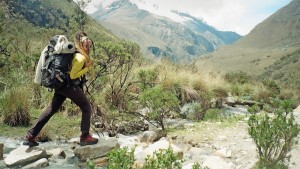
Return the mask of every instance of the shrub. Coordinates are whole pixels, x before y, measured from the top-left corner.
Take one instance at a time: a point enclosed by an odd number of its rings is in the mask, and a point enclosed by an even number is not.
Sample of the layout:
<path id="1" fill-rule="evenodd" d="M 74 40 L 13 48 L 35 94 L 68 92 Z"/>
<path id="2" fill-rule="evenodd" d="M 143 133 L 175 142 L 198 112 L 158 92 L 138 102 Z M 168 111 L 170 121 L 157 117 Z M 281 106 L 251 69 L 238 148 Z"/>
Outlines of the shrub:
<path id="1" fill-rule="evenodd" d="M 154 152 L 154 153 L 152 157 L 148 156 L 145 160 L 146 160 L 146 162 L 142 168 L 143 169 L 159 169 L 157 168 L 165 169 L 169 168 L 176 169 L 180 169 L 182 168 L 182 164 L 179 155 L 174 153 L 172 148 L 169 147 L 168 149 L 162 149 L 157 152 L 158 151 Z"/>
<path id="2" fill-rule="evenodd" d="M 290 107 L 292 103 L 289 101 L 280 101 L 278 108 L 274 112 L 275 115 L 274 118 L 270 118 L 266 113 L 261 119 L 256 115 L 251 115 L 248 121 L 249 128 L 248 131 L 250 135 L 253 139 L 256 145 L 259 157 L 258 166 L 261 168 L 272 168 L 281 165 L 283 165 L 288 158 L 287 154 L 295 143 L 295 139 L 299 133 L 300 129 L 299 125 L 295 123 L 295 119 L 292 112 Z"/>
<path id="3" fill-rule="evenodd" d="M 128 148 L 126 147 L 122 148 L 121 148 L 113 150 L 108 154 L 108 164 L 107 168 L 110 169 L 131 169 L 133 168 L 134 160 L 134 155 L 135 147 L 130 150 L 132 151 L 128 151 Z"/>
<path id="4" fill-rule="evenodd" d="M 140 101 L 143 106 L 149 108 L 151 112 L 147 113 L 147 115 L 150 119 L 155 121 L 161 126 L 163 130 L 165 129 L 164 122 L 164 118 L 170 115 L 171 111 L 177 110 L 179 106 L 179 102 L 175 94 L 169 91 L 164 90 L 160 87 L 159 86 L 152 88 L 145 91 L 140 95 Z"/>
<path id="5" fill-rule="evenodd" d="M 142 90 L 143 91 L 148 88 L 153 87 L 154 87 L 156 82 L 158 78 L 158 70 L 154 69 L 152 70 L 140 70 L 138 73 L 138 78 L 140 81 L 140 86 Z"/>
<path id="6" fill-rule="evenodd" d="M 204 116 L 204 120 L 207 121 L 219 121 L 221 118 L 220 110 L 218 109 L 210 109 L 208 110 L 207 110 Z"/>
<path id="7" fill-rule="evenodd" d="M 0 110 L 2 111 L 3 115 L 3 123 L 11 126 L 25 126 L 29 125 L 30 121 L 30 116 L 29 112 L 30 104 L 30 99 L 29 94 L 25 88 L 19 87 L 21 88 L 12 89 L 8 91 L 4 94 L 2 98 L 0 98 Z"/>
<path id="8" fill-rule="evenodd" d="M 205 81 L 201 78 L 196 78 L 198 79 L 194 79 L 191 84 L 194 90 L 195 89 L 197 91 L 208 92 L 208 90 L 209 90 L 207 85 Z"/>
<path id="9" fill-rule="evenodd" d="M 247 111 L 252 114 L 253 114 L 260 111 L 260 107 L 256 104 L 254 104 L 254 105 L 248 108 Z"/>
<path id="10" fill-rule="evenodd" d="M 87 165 L 87 169 L 95 169 L 95 165 L 93 161 L 91 160 L 87 160 L 86 165 Z"/>
<path id="11" fill-rule="evenodd" d="M 272 93 L 270 93 L 270 91 L 263 86 L 262 86 L 258 88 L 257 88 L 254 93 L 253 98 L 258 101 L 264 102 L 268 102 L 270 98 L 271 96 L 272 98 Z"/>
<path id="12" fill-rule="evenodd" d="M 244 91 L 243 86 L 238 84 L 235 84 L 231 86 L 230 91 L 231 89 L 231 94 L 234 96 L 243 96 L 244 95 Z"/>
<path id="13" fill-rule="evenodd" d="M 251 76 L 244 72 L 239 72 L 237 73 L 227 73 L 224 78 L 225 80 L 226 81 L 233 84 L 243 84 L 251 82 L 252 78 Z"/>
<path id="14" fill-rule="evenodd" d="M 221 98 L 228 97 L 228 92 L 226 88 L 224 87 L 219 86 L 212 89 L 212 91 L 214 96 L 218 98 Z"/>
<path id="15" fill-rule="evenodd" d="M 182 167 L 182 160 L 180 160 L 180 158 L 179 154 L 174 153 L 172 148 L 170 147 L 167 149 L 160 149 L 159 151 L 155 151 L 152 156 L 148 155 L 145 159 L 145 164 L 142 166 L 134 166 L 134 154 L 135 148 L 136 147 L 132 148 L 129 152 L 127 147 L 123 147 L 125 148 L 119 148 L 111 151 L 108 155 L 108 164 L 107 168 L 110 169 L 134 169 L 132 168 L 141 169 L 172 169 L 181 169 Z M 201 165 L 198 162 L 193 164 L 192 169 L 202 169 Z M 203 168 L 207 169 L 207 167 Z"/>
<path id="16" fill-rule="evenodd" d="M 201 165 L 197 162 L 193 164 L 192 169 L 202 169 Z M 204 167 L 203 169 L 210 169 L 208 167 Z"/>
<path id="17" fill-rule="evenodd" d="M 205 111 L 203 109 L 200 103 L 196 102 L 192 102 L 192 103 L 185 104 L 181 109 L 180 114 L 183 118 L 186 118 L 190 120 L 202 120 L 204 116 Z"/>
<path id="18" fill-rule="evenodd" d="M 279 95 L 280 93 L 280 88 L 276 83 L 275 81 L 271 80 L 265 80 L 262 82 L 265 87 L 269 90 L 273 97 Z"/>

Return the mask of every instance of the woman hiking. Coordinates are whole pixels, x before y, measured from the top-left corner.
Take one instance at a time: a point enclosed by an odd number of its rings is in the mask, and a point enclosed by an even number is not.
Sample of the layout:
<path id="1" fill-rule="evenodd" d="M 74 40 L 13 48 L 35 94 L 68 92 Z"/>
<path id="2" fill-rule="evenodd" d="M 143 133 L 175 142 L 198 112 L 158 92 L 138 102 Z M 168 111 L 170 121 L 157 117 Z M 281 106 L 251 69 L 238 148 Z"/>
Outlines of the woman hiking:
<path id="1" fill-rule="evenodd" d="M 75 46 L 77 50 L 72 61 L 72 66 L 69 75 L 72 82 L 70 85 L 67 85 L 59 89 L 55 89 L 54 95 L 50 104 L 45 111 L 43 111 L 35 124 L 27 133 L 26 139 L 23 143 L 23 145 L 33 146 L 37 146 L 40 144 L 36 141 L 36 137 L 44 126 L 49 120 L 60 108 L 66 99 L 67 97 L 78 106 L 79 106 L 82 112 L 81 123 L 81 128 L 80 145 L 83 146 L 88 145 L 97 144 L 98 139 L 92 137 L 89 132 L 90 128 L 90 122 L 92 110 L 91 106 L 80 85 L 83 85 L 79 82 L 83 80 L 84 75 L 86 74 L 93 64 L 89 56 L 90 50 L 93 46 L 93 41 L 89 38 L 85 32 L 77 32 L 75 38 Z"/>

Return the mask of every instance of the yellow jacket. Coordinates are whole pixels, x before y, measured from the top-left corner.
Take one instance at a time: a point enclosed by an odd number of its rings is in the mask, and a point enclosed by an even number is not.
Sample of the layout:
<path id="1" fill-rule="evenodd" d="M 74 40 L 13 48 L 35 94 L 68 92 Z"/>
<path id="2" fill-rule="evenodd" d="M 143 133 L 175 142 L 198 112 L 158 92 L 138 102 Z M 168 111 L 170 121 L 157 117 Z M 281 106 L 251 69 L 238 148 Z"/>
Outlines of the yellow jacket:
<path id="1" fill-rule="evenodd" d="M 71 79 L 75 79 L 80 77 L 88 72 L 88 67 L 84 67 L 84 66 L 86 59 L 83 55 L 79 53 L 75 53 L 74 59 L 72 61 L 72 67 L 70 73 L 70 77 Z"/>

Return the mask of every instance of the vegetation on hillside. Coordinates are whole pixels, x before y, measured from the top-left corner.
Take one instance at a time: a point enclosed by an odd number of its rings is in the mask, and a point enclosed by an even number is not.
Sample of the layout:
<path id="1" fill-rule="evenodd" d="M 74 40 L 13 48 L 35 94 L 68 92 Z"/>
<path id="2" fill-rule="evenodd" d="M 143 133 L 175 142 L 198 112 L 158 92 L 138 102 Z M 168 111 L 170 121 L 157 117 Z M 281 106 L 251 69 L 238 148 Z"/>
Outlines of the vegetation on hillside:
<path id="1" fill-rule="evenodd" d="M 48 103 L 53 94 L 45 89 L 33 83 L 34 71 L 41 51 L 45 46 L 49 38 L 56 34 L 65 34 L 71 39 L 77 31 L 82 30 L 86 31 L 95 43 L 95 52 L 93 56 L 94 64 L 94 76 L 88 76 L 88 81 L 85 90 L 93 106 L 93 124 L 100 121 L 111 135 L 115 134 L 116 124 L 125 121 L 139 120 L 142 118 L 168 131 L 168 127 L 165 123 L 165 118 L 185 118 L 196 121 L 208 120 L 221 122 L 226 115 L 222 109 L 222 105 L 227 97 L 235 98 L 237 102 L 250 101 L 256 104 L 255 110 L 262 110 L 266 112 L 272 112 L 276 106 L 272 102 L 276 99 L 284 100 L 290 97 L 289 92 L 283 92 L 282 88 L 273 80 L 257 81 L 245 72 L 233 73 L 222 76 L 218 74 L 204 72 L 192 64 L 175 64 L 167 60 L 147 60 L 141 54 L 139 46 L 135 43 L 117 38 L 86 15 L 82 17 L 82 13 L 78 12 L 79 8 L 73 1 L 64 1 L 56 0 L 50 1 L 30 0 L 19 4 L 15 1 L 6 0 L 0 2 L 0 16 L 1 20 L 0 29 L 0 115 L 2 123 L 0 129 L 2 135 L 9 135 L 11 131 L 16 131 L 17 136 L 24 136 L 24 126 L 28 127 Z M 66 102 L 57 116 L 46 128 L 54 129 L 55 134 L 67 138 L 73 136 L 74 127 L 79 126 L 79 110 L 69 102 Z M 171 159 L 177 161 L 171 151 L 157 153 L 158 158 L 163 158 L 163 154 L 169 154 Z M 153 166 L 156 159 L 148 158 L 149 166 Z M 47 14 L 43 9 L 60 12 Z M 165 163 L 156 165 L 171 165 L 170 160 Z M 50 24 L 43 23 L 42 18 L 48 20 Z M 41 11 L 33 11 L 33 6 Z M 26 14 L 25 9 L 31 11 Z M 47 137 L 47 132 L 42 134 Z M 75 20 L 80 18 L 85 20 Z M 125 153 L 121 151 L 116 153 Z"/>
<path id="2" fill-rule="evenodd" d="M 294 52 L 295 53 L 285 55 L 273 64 L 267 67 L 266 66 L 265 72 L 258 78 L 263 79 L 272 79 L 278 83 L 278 84 L 284 88 L 293 89 L 293 95 L 290 97 L 295 97 L 295 99 L 300 100 L 300 79 L 298 78 L 300 75 L 300 66 L 299 68 L 300 62 L 300 50 L 298 50 Z"/>

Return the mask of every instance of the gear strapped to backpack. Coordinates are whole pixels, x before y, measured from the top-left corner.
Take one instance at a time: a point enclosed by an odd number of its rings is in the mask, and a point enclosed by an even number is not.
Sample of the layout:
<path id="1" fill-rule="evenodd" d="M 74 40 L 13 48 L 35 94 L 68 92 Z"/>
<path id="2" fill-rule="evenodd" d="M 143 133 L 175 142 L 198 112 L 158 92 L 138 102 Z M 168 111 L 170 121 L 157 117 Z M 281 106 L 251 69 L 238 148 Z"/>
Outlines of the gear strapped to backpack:
<path id="1" fill-rule="evenodd" d="M 45 48 L 42 53 L 37 67 L 36 72 L 35 82 L 47 88 L 52 89 L 58 89 L 65 86 L 70 84 L 70 79 L 68 73 L 70 71 L 72 62 L 75 52 L 75 47 L 73 43 L 69 41 L 64 35 L 56 35 L 49 39 L 51 40 Z"/>

